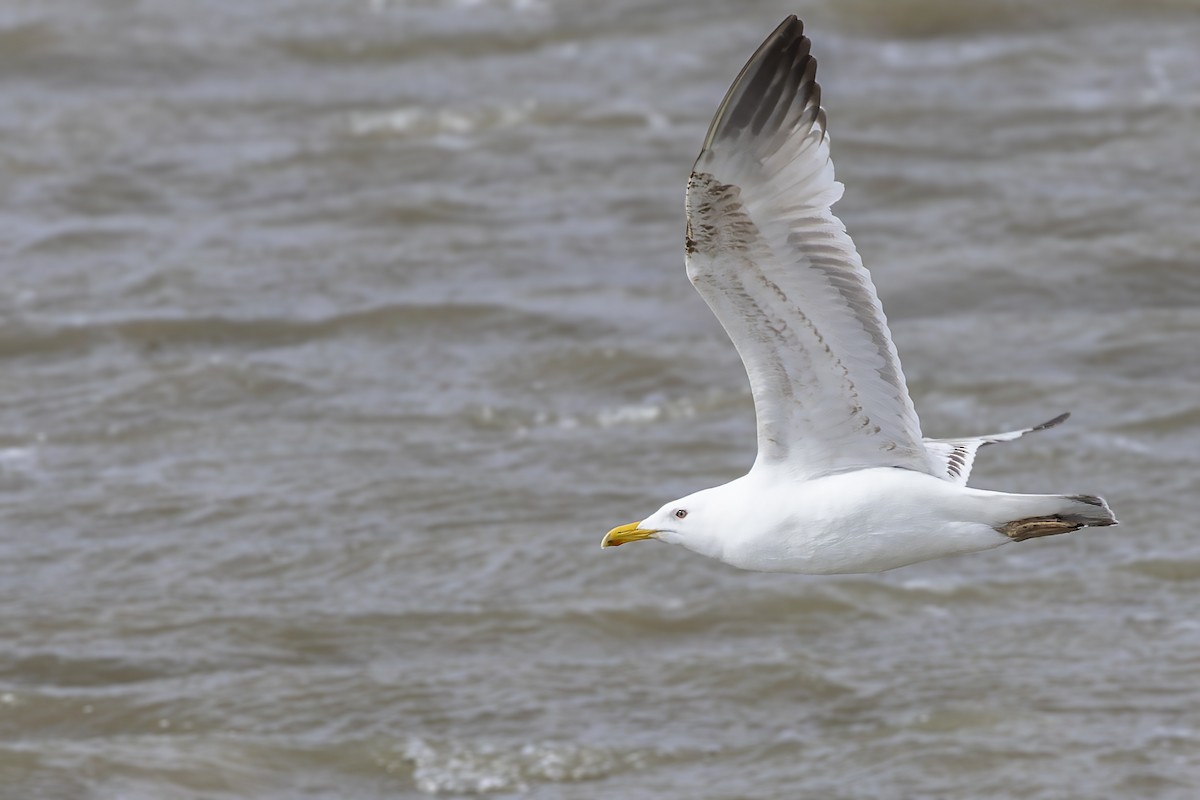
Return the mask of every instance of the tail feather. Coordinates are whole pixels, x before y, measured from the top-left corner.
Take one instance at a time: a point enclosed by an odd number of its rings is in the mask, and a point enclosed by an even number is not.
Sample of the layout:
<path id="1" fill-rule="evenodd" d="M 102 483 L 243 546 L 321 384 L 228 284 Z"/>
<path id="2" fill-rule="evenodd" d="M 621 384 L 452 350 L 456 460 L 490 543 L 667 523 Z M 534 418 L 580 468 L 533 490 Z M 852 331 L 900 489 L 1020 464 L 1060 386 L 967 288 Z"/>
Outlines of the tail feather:
<path id="1" fill-rule="evenodd" d="M 1008 521 L 996 527 L 997 531 L 1016 541 L 1071 532 L 1084 527 L 1095 527 L 1117 525 L 1118 521 L 1103 498 L 1089 495 L 1048 496 L 1029 496 L 1029 500 L 1046 501 L 1035 503 L 1038 507 L 1034 512 L 1032 503 L 1030 509 L 1034 515 Z M 1051 513 L 1042 513 L 1045 509 Z"/>

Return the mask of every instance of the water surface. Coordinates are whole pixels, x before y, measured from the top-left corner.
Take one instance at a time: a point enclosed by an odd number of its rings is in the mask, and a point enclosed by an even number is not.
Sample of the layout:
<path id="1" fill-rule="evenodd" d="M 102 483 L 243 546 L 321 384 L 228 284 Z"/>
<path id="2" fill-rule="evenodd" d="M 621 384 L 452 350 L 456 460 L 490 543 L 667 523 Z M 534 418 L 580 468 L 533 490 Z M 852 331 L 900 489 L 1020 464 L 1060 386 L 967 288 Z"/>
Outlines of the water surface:
<path id="1" fill-rule="evenodd" d="M 691 798 L 1194 798 L 1200 790 L 1200 542 L 1192 517 L 1200 458 L 1200 175 L 1200 18 L 1191 2 L 952 2 L 945 0 L 707 3 L 462 0 L 211 3 L 66 0 L 0 14 L 0 586 L 0 798 Z M 818 55 L 844 200 L 838 207 L 875 276 L 927 434 L 950 436 L 1030 425 L 1071 409 L 1069 425 L 980 455 L 974 484 L 1011 491 L 1085 491 L 1107 495 L 1123 525 L 870 576 L 818 578 L 743 573 L 664 545 L 598 550 L 601 534 L 679 495 L 738 476 L 754 458 L 753 409 L 736 354 L 682 272 L 683 184 L 711 114 L 745 57 L 791 11 L 805 18 Z"/>

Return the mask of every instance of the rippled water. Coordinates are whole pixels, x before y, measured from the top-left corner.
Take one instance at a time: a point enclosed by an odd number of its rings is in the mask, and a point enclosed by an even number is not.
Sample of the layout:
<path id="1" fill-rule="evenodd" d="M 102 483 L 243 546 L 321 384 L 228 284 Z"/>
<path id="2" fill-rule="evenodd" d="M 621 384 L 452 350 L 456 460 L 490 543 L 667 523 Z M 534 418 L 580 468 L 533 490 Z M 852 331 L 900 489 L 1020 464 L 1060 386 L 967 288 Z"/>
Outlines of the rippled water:
<path id="1" fill-rule="evenodd" d="M 1200 48 L 1200 14 L 1191 1 L 702 3 L 495 0 L 181 2 L 66 0 L 0 11 L 0 608 L 0 798 L 394 798 L 477 795 L 538 798 L 1194 798 L 1200 793 L 1200 540 L 1191 516 L 1200 465 Z M 682 184 L 716 103 L 748 54 L 787 12 L 801 13 L 815 42 L 845 200 L 838 206 L 878 283 L 927 434 L 981 433 L 1075 412 L 1068 426 L 981 454 L 975 484 L 1008 490 L 1104 493 L 1125 524 L 878 575 L 822 579 L 745 573 L 652 543 L 601 553 L 600 535 L 678 495 L 740 475 L 753 458 L 753 412 L 737 356 L 682 273 Z"/>

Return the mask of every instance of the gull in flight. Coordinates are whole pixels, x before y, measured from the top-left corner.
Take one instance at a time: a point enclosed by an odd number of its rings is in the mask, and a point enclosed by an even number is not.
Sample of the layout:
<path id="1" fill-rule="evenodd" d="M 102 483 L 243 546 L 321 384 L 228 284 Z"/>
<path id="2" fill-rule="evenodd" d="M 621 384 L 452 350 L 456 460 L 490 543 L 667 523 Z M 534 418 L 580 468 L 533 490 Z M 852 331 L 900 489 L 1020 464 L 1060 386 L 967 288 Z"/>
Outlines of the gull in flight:
<path id="1" fill-rule="evenodd" d="M 1117 523 L 1104 499 L 1091 495 L 1013 494 L 969 488 L 966 483 L 978 448 L 1059 424 L 1067 414 L 1031 429 L 947 441 L 924 438 L 874 285 L 841 221 L 830 210 L 844 189 L 835 179 L 810 43 L 798 18 L 790 16 L 766 39 L 739 74 L 715 114 L 687 186 L 686 266 L 689 278 L 723 325 L 742 359 L 750 381 L 757 419 L 758 455 L 747 476 L 670 502 L 643 521 L 614 528 L 603 539 L 602 548 L 655 538 L 744 569 L 818 574 L 876 572 L 940 557 L 990 549 L 1006 543 Z"/>

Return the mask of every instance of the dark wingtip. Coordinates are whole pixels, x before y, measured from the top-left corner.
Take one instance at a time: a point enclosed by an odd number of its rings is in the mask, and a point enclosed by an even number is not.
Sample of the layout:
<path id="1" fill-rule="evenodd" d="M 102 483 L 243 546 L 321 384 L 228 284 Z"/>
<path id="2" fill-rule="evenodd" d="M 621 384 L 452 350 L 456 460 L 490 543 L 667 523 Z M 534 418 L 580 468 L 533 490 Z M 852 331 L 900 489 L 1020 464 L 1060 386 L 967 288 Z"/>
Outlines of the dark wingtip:
<path id="1" fill-rule="evenodd" d="M 1067 420 L 1070 416 L 1070 412 L 1064 412 L 1064 413 L 1050 420 L 1030 429 L 1030 432 L 1035 432 L 1045 430 L 1056 426 Z"/>
<path id="2" fill-rule="evenodd" d="M 813 75 L 804 72 L 811 61 L 815 73 L 815 62 L 811 55 L 811 42 L 804 34 L 803 22 L 794 14 L 787 16 L 756 50 L 736 77 L 718 108 L 705 139 L 702 152 L 707 151 L 718 137 L 749 126 L 761 127 L 771 115 L 776 102 L 762 102 L 768 98 L 777 101 L 780 97 L 772 97 L 772 90 L 777 92 L 784 88 L 777 82 L 785 73 L 794 72 L 801 85 L 788 88 L 807 93 L 814 86 Z"/>

